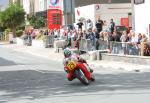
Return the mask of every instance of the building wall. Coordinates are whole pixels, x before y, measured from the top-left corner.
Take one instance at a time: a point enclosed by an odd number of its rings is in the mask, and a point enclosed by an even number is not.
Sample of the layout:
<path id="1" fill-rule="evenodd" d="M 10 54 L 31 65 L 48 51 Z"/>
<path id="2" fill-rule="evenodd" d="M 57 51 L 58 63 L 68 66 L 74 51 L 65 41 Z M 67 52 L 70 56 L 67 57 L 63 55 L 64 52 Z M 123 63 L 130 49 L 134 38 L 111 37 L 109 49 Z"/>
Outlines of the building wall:
<path id="1" fill-rule="evenodd" d="M 39 12 L 39 0 L 36 0 L 34 8 L 35 8 L 35 12 Z"/>
<path id="2" fill-rule="evenodd" d="M 35 0 L 29 0 L 30 4 L 30 14 L 34 14 L 35 12 Z"/>
<path id="3" fill-rule="evenodd" d="M 23 7 L 27 15 L 28 14 L 30 13 L 30 4 L 29 0 L 23 0 Z"/>
<path id="4" fill-rule="evenodd" d="M 135 12 L 135 31 L 138 33 L 145 33 L 146 34 L 149 39 L 150 37 L 150 33 L 148 32 L 150 32 L 149 28 L 150 22 L 150 12 L 149 14 L 150 6 L 150 0 L 145 0 L 145 3 L 143 4 L 134 5 L 135 9 L 134 8 Z"/>
<path id="5" fill-rule="evenodd" d="M 63 0 L 64 4 L 63 12 L 64 16 L 64 22 L 65 20 L 64 24 L 71 24 L 75 22 L 75 17 L 74 12 L 75 14 L 74 7 L 76 7 L 86 5 L 92 4 L 109 3 L 130 3 L 131 0 L 86 0 L 86 3 L 85 0 Z M 27 4 L 23 5 L 24 7 L 25 8 L 26 8 L 27 13 L 32 13 L 39 12 L 43 11 L 47 9 L 47 5 L 46 7 L 48 0 L 22 0 L 30 3 L 26 5 Z M 30 6 L 29 7 L 29 8 L 26 7 Z M 112 2 L 107 2 L 110 1 Z"/>
<path id="6" fill-rule="evenodd" d="M 47 2 L 47 0 L 39 0 L 39 11 L 43 11 L 47 9 L 46 7 L 48 6 L 45 6 L 45 2 Z"/>
<path id="7" fill-rule="evenodd" d="M 124 18 L 128 18 L 129 16 L 128 14 L 132 12 L 131 8 L 131 4 L 129 3 L 124 3 L 120 4 L 116 3 L 118 4 L 96 4 L 90 5 L 79 7 L 75 9 L 75 19 L 77 23 L 79 18 L 80 19 L 81 17 L 85 18 L 85 20 L 91 19 L 90 20 L 93 22 L 94 26 L 98 18 L 100 18 L 102 20 L 107 22 L 107 25 L 110 21 L 110 19 L 113 19 L 116 25 L 121 25 L 121 19 Z M 99 7 L 97 10 L 97 6 Z M 128 21 L 131 22 L 133 21 Z"/>
<path id="8" fill-rule="evenodd" d="M 74 2 L 73 6 L 75 7 L 75 8 L 84 6 L 94 4 L 107 4 L 120 3 L 131 3 L 131 0 L 86 0 L 86 3 L 85 0 L 73 0 Z M 131 5 L 130 4 L 130 6 L 131 6 Z M 128 15 L 127 14 L 127 16 L 128 16 Z M 74 15 L 74 17 L 75 17 L 75 16 Z M 75 18 L 74 19 L 75 21 Z M 95 22 L 95 21 L 94 20 L 94 22 Z"/>
<path id="9" fill-rule="evenodd" d="M 132 1 L 130 0 L 86 0 L 86 3 L 85 0 L 75 0 L 75 7 L 83 6 L 93 4 L 101 4 L 114 3 L 129 3 Z"/>

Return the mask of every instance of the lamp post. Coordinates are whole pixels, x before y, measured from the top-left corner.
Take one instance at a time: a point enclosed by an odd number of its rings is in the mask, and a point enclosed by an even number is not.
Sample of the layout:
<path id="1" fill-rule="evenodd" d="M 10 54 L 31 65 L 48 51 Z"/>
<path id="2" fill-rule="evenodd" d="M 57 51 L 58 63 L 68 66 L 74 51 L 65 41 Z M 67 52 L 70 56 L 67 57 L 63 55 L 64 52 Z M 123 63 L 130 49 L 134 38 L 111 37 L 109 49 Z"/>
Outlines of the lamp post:
<path id="1" fill-rule="evenodd" d="M 131 0 L 131 4 L 132 12 L 132 30 L 135 30 L 135 15 L 134 4 L 134 0 Z"/>

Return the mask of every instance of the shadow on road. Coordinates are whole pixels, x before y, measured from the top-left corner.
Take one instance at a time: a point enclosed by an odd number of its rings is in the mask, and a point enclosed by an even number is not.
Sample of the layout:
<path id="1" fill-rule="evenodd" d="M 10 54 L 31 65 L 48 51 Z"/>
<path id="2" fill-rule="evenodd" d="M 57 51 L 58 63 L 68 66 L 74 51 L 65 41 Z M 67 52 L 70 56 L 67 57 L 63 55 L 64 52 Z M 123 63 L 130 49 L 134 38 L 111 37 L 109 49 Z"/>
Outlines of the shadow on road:
<path id="1" fill-rule="evenodd" d="M 15 62 L 8 60 L 5 59 L 0 57 L 0 66 L 8 66 L 17 65 Z"/>
<path id="2" fill-rule="evenodd" d="M 125 90 L 146 90 L 150 89 L 150 74 L 148 73 L 131 73 L 111 74 L 96 74 L 96 81 L 87 86 L 82 85 L 78 80 L 75 80 L 71 82 L 67 81 L 66 77 L 64 72 L 59 72 L 53 71 L 45 73 L 42 73 L 30 70 L 31 71 L 14 71 L 0 72 L 0 91 L 4 92 L 4 94 L 0 94 L 0 101 L 4 99 L 9 100 L 15 98 L 24 98 L 33 100 L 34 99 L 46 98 L 52 96 L 58 96 L 73 95 L 76 93 L 86 93 L 86 95 L 90 95 L 90 93 L 95 93 L 95 94 L 101 91 L 106 91 Z M 105 95 L 103 94 L 97 94 L 100 95 Z"/>

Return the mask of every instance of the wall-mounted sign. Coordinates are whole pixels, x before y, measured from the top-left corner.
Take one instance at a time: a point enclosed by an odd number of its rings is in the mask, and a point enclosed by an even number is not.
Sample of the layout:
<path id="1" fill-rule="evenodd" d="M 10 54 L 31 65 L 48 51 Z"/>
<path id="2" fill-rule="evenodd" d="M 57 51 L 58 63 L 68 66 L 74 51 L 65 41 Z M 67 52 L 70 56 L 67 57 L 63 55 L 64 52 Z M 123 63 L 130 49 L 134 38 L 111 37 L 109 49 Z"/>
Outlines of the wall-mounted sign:
<path id="1" fill-rule="evenodd" d="M 96 4 L 95 7 L 95 9 L 96 11 L 100 10 L 100 4 Z"/>
<path id="2" fill-rule="evenodd" d="M 145 2 L 145 0 L 134 0 L 134 4 L 141 4 Z"/>
<path id="3" fill-rule="evenodd" d="M 129 19 L 127 18 L 121 18 L 121 25 L 126 27 L 127 29 L 129 26 Z"/>
<path id="4" fill-rule="evenodd" d="M 62 11 L 62 6 L 63 0 L 48 0 L 47 5 L 48 3 L 48 9 L 61 9 Z"/>
<path id="5" fill-rule="evenodd" d="M 62 10 L 54 9 L 49 9 L 47 13 L 47 17 L 48 21 L 47 22 L 49 30 L 50 29 L 60 29 L 60 28 L 62 24 Z"/>

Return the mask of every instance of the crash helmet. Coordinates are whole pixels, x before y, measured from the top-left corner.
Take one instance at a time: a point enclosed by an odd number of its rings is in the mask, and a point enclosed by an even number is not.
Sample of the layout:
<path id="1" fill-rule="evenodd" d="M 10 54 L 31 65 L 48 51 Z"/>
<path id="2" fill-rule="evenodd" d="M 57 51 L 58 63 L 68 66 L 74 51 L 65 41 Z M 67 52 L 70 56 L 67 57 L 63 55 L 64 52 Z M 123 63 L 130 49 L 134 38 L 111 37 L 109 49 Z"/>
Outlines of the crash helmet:
<path id="1" fill-rule="evenodd" d="M 65 50 L 64 48 L 64 56 L 66 57 L 70 57 L 72 53 L 71 52 L 67 47 Z"/>

